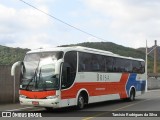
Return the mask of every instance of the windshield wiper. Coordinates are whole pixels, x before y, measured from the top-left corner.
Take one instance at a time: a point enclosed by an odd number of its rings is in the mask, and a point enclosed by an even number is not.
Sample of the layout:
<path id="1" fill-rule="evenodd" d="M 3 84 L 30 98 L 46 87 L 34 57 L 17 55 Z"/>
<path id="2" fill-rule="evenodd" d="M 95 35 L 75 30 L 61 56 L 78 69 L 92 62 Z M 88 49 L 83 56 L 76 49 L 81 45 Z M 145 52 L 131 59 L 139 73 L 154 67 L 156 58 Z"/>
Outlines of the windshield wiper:
<path id="1" fill-rule="evenodd" d="M 33 77 L 30 79 L 28 79 L 29 81 L 26 87 L 26 91 L 28 87 L 32 81 L 36 76 L 37 79 L 37 70 L 38 66 L 35 70 Z"/>
<path id="2" fill-rule="evenodd" d="M 43 90 L 47 89 L 46 88 L 43 82 L 43 79 L 41 77 L 41 69 L 40 67 L 39 76 L 39 83 L 42 79 L 43 86 Z M 38 87 L 38 84 L 37 85 Z"/>
<path id="3" fill-rule="evenodd" d="M 30 90 L 28 88 L 34 77 L 30 78 L 32 79 L 26 79 L 29 80 L 29 81 L 25 88 L 23 89 L 28 90 Z"/>
<path id="4" fill-rule="evenodd" d="M 32 81 L 34 78 L 35 80 L 35 88 L 36 90 L 38 86 L 37 83 L 37 77 L 38 69 L 40 62 L 40 57 L 38 63 L 38 64 L 35 70 L 34 74 L 32 78 L 29 82 L 26 88 L 26 91 L 29 85 Z"/>

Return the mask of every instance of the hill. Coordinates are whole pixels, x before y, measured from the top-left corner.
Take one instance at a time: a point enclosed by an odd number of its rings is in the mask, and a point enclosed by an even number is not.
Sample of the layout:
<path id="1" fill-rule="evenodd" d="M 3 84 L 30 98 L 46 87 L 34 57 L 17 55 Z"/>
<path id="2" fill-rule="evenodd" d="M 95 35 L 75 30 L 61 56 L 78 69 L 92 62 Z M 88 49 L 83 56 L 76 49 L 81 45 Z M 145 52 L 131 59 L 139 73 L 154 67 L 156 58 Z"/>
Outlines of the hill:
<path id="1" fill-rule="evenodd" d="M 69 46 L 82 46 L 92 48 L 103 50 L 108 51 L 110 51 L 116 54 L 122 55 L 123 56 L 132 57 L 145 59 L 145 55 L 144 52 L 137 49 L 129 48 L 130 47 L 125 47 L 121 45 L 118 45 L 114 43 L 110 42 L 84 42 L 86 43 L 81 43 L 68 45 L 61 45 L 65 47 L 66 46 L 66 47 Z"/>
<path id="2" fill-rule="evenodd" d="M 8 47 L 2 46 L 0 44 L 0 65 L 10 65 L 17 61 L 23 60 L 24 57 L 27 51 L 29 51 L 29 49 L 15 48 Z"/>
<path id="3" fill-rule="evenodd" d="M 145 59 L 145 48 L 141 48 L 137 49 L 127 47 L 110 42 L 84 42 L 86 43 L 82 43 L 67 45 L 62 45 L 63 47 L 72 46 L 82 46 L 92 48 L 104 50 L 114 52 L 112 53 L 118 54 L 124 56 L 130 57 L 139 58 Z M 10 65 L 17 61 L 22 60 L 23 60 L 24 57 L 26 52 L 30 50 L 29 49 L 15 48 L 8 47 L 2 46 L 0 44 L 0 65 Z M 148 72 L 152 72 L 153 70 L 153 54 L 152 52 L 148 58 Z M 160 72 L 160 63 L 158 69 Z M 158 50 L 160 54 L 160 46 Z M 151 49 L 150 47 L 149 49 Z M 159 58 L 160 60 L 160 57 Z"/>
<path id="4" fill-rule="evenodd" d="M 145 48 L 141 48 L 137 49 L 127 47 L 120 45 L 114 44 L 116 43 L 108 42 L 84 42 L 86 43 L 82 43 L 67 45 L 62 45 L 62 47 L 73 46 L 82 46 L 92 48 L 104 50 L 114 52 L 112 53 L 118 54 L 124 56 L 137 58 L 141 58 L 145 60 Z M 153 51 L 149 57 L 148 55 L 148 72 L 153 72 Z M 160 67 L 159 67 L 158 68 L 159 72 L 160 71 Z M 158 66 L 160 66 L 160 64 L 158 65 Z M 148 48 L 151 49 L 153 48 Z"/>
<path id="5" fill-rule="evenodd" d="M 157 53 L 159 56 L 157 56 L 159 61 L 160 59 L 160 47 L 159 45 L 157 48 Z M 137 49 L 145 53 L 146 48 L 141 47 L 143 48 L 139 48 Z M 153 58 L 154 56 L 154 51 L 153 51 L 148 55 Z M 152 50 L 153 48 L 154 50 L 154 46 L 150 47 L 152 48 L 148 48 L 148 52 Z"/>

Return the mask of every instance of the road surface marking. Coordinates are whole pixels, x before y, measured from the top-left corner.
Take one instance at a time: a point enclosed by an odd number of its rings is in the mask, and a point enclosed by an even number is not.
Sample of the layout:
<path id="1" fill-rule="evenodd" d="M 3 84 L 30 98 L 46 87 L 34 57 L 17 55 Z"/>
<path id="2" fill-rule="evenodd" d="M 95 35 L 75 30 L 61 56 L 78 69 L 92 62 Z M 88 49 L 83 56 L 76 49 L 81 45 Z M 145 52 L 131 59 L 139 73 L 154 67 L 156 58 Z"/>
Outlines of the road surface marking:
<path id="1" fill-rule="evenodd" d="M 104 112 L 96 115 L 94 115 L 91 117 L 87 117 L 81 120 L 89 120 L 96 117 L 102 116 L 102 115 L 110 113 L 112 111 L 116 111 L 126 108 L 133 106 L 142 102 L 148 101 L 149 100 L 153 100 L 151 99 L 148 99 L 135 103 L 127 105 L 126 106 L 115 109 L 108 112 Z"/>
<path id="2" fill-rule="evenodd" d="M 26 109 L 33 108 L 35 107 L 24 107 L 26 108 L 21 108 L 9 110 L 5 110 L 8 111 L 17 111 Z"/>

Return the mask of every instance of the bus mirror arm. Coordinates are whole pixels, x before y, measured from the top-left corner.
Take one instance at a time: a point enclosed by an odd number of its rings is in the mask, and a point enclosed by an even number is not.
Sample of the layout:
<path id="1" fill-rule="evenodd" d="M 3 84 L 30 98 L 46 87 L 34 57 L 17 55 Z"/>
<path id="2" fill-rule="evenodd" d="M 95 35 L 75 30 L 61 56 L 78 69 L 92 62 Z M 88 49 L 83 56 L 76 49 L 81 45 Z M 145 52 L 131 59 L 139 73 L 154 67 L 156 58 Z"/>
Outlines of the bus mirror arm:
<path id="1" fill-rule="evenodd" d="M 13 103 L 15 103 L 16 99 L 16 91 L 15 93 L 16 89 L 16 75 L 15 77 L 16 73 L 16 68 L 21 66 L 22 64 L 22 62 L 21 61 L 17 61 L 19 62 L 15 62 L 12 66 L 11 71 L 11 76 L 13 76 L 14 77 L 13 82 Z"/>
<path id="2" fill-rule="evenodd" d="M 60 74 L 61 64 L 63 61 L 64 60 L 60 59 L 56 61 L 55 68 L 55 74 Z"/>
<path id="3" fill-rule="evenodd" d="M 15 62 L 12 66 L 11 71 L 11 76 L 15 76 L 15 72 L 16 68 L 17 67 L 22 65 L 22 62 L 21 61 L 17 61 L 19 62 Z"/>

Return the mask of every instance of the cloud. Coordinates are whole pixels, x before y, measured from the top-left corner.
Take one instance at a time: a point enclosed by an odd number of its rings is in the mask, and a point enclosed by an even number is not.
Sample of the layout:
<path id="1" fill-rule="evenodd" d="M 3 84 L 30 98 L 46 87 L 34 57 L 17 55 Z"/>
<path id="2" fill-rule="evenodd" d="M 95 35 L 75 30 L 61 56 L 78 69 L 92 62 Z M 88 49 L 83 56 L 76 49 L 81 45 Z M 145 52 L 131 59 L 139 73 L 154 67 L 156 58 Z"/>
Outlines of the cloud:
<path id="1" fill-rule="evenodd" d="M 88 37 L 86 41 L 89 42 L 101 42 L 103 40 L 97 39 L 94 37 Z"/>
<path id="2" fill-rule="evenodd" d="M 36 29 L 38 29 L 49 25 L 49 21 L 47 16 L 32 8 L 28 8 L 20 9 L 10 8 L 1 4 L 0 5 L 0 23 L 2 26 L 4 22 L 5 23 L 6 27 L 10 27 L 10 28 L 13 26 L 7 26 L 9 25 L 16 24 L 18 26 L 23 26 L 23 28 Z M 48 12 L 48 11 L 47 7 L 43 6 L 42 6 L 38 9 L 44 10 L 42 11 Z"/>
<path id="3" fill-rule="evenodd" d="M 0 30 L 1 35 L 2 33 L 6 33 L 10 31 L 10 29 L 11 29 L 8 25 L 12 23 L 11 18 L 15 17 L 16 11 L 16 10 L 12 8 L 8 8 L 0 4 L 0 27 L 1 25 Z M 6 22 L 8 22 L 10 23 L 6 25 Z"/>
<path id="4" fill-rule="evenodd" d="M 19 19 L 17 22 L 20 22 L 23 27 L 30 29 L 37 29 L 44 28 L 44 27 L 49 25 L 50 22 L 49 21 L 47 16 L 32 8 L 26 8 L 28 9 L 23 9 L 19 11 L 17 11 L 17 14 L 16 14 Z M 47 8 L 44 7 L 42 8 L 43 7 L 39 8 L 47 12 L 48 12 Z"/>
<path id="5" fill-rule="evenodd" d="M 52 5 L 57 1 L 55 0 L 34 0 L 34 2 L 41 5 L 45 5 L 52 4 Z"/>
<path id="6" fill-rule="evenodd" d="M 25 8 L 18 9 L 10 7 L 0 4 L 0 43 L 6 45 L 17 47 L 33 48 L 37 48 L 37 47 L 33 45 L 35 44 L 42 47 L 47 45 L 48 44 L 43 41 L 48 39 L 47 35 L 44 35 L 44 34 L 49 27 L 51 26 L 53 27 L 54 25 L 52 21 L 52 25 L 48 17 L 48 16 L 45 15 L 41 13 L 36 10 L 29 7 Z M 46 12 L 48 12 L 49 11 L 47 7 L 41 5 L 40 8 L 42 10 Z M 45 40 L 42 40 L 43 39 Z M 30 40 L 32 41 L 29 41 Z"/>
<path id="7" fill-rule="evenodd" d="M 117 43 L 136 48 L 138 47 L 145 46 L 145 40 L 149 38 L 149 41 L 153 41 L 154 39 L 158 39 L 160 38 L 159 34 L 160 26 L 160 15 L 159 13 L 160 9 L 159 4 L 160 6 L 160 1 L 156 0 L 152 1 L 148 0 L 142 0 L 141 2 L 138 0 L 89 0 L 84 0 L 84 4 L 85 3 L 88 8 L 89 6 L 90 11 L 95 11 L 99 13 L 99 14 L 103 14 L 107 19 L 104 19 L 103 22 L 104 23 L 108 22 L 108 18 L 110 23 L 107 27 L 108 31 L 106 32 L 110 31 L 111 35 L 111 40 L 114 40 L 115 43 Z"/>
<path id="8" fill-rule="evenodd" d="M 148 39 L 149 46 L 153 46 L 153 40 L 157 39 L 158 41 L 160 38 L 159 32 L 160 30 L 160 13 L 159 15 L 160 7 L 160 1 L 158 0 L 120 0 L 82 0 L 67 2 L 68 1 L 48 0 L 28 0 L 28 2 L 42 10 L 53 15 L 70 24 L 85 31 L 105 40 L 108 41 L 123 45 L 128 47 L 132 47 L 136 48 L 140 47 L 145 46 L 145 40 Z M 12 46 L 17 47 L 22 47 L 34 49 L 41 47 L 52 47 L 67 44 L 73 44 L 83 42 L 88 42 L 103 41 L 92 37 L 67 26 L 55 20 L 20 2 L 15 4 L 15 0 L 11 0 L 11 4 L 3 1 L 0 4 L 0 44 Z"/>
<path id="9" fill-rule="evenodd" d="M 49 48 L 57 46 L 53 44 L 49 44 L 51 39 L 48 35 L 43 33 L 43 34 L 30 35 L 30 36 L 29 38 L 25 37 L 27 38 L 21 38 L 21 40 L 19 39 L 20 40 L 13 42 L 15 43 L 7 43 L 7 46 L 16 47 L 18 46 L 22 48 L 39 49 L 37 48 Z"/>
<path id="10" fill-rule="evenodd" d="M 15 10 L 13 8 L 9 8 L 4 6 L 0 4 L 0 16 L 1 14 L 0 19 L 1 17 L 0 21 L 7 20 L 11 17 L 15 15 Z M 5 11 L 5 12 L 4 13 L 4 11 Z"/>

